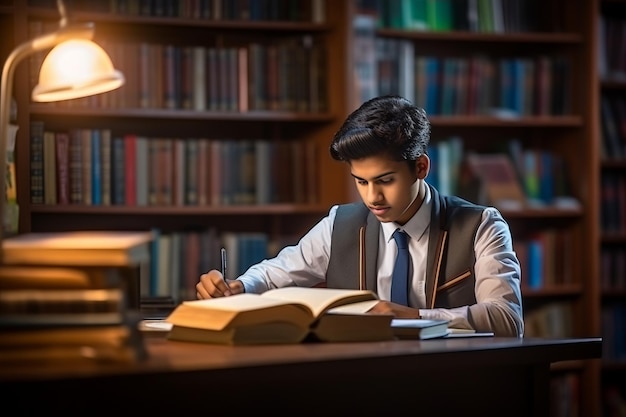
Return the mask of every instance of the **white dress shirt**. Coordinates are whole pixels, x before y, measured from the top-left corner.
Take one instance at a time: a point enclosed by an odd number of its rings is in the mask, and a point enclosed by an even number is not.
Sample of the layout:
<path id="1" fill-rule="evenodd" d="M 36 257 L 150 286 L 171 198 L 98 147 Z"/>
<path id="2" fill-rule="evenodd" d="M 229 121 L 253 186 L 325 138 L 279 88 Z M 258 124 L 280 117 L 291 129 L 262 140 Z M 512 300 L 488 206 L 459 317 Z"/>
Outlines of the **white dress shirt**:
<path id="1" fill-rule="evenodd" d="M 269 289 L 287 286 L 301 286 L 310 287 L 324 282 L 330 256 L 332 232 L 337 206 L 333 206 L 326 217 L 322 218 L 296 245 L 284 247 L 276 257 L 265 260 L 251 267 L 238 278 L 243 284 L 246 292 L 261 293 Z M 432 203 L 429 187 L 427 187 L 424 201 L 416 214 L 403 226 L 393 223 L 381 223 L 378 258 L 377 296 L 383 300 L 390 300 L 391 286 L 391 278 L 397 250 L 392 234 L 398 228 L 402 229 L 410 236 L 409 247 L 411 258 L 411 290 L 409 296 L 409 303 L 411 307 L 419 308 L 422 317 L 450 320 L 450 327 L 473 328 L 468 320 L 468 306 L 451 309 L 426 309 L 425 283 L 431 207 Z M 477 303 L 486 302 L 506 304 L 506 295 L 513 293 L 521 300 L 519 281 L 521 270 L 513 251 L 508 226 L 497 209 L 489 207 L 483 211 L 481 223 L 478 228 L 474 244 L 476 259 L 475 270 Z"/>

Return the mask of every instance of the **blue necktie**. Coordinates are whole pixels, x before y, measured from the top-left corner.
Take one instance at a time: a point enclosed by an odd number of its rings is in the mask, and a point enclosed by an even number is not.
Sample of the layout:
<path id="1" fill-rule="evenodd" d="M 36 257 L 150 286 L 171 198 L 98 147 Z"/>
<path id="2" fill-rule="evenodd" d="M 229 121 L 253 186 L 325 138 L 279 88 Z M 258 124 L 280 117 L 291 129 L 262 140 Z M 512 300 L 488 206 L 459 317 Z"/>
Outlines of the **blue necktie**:
<path id="1" fill-rule="evenodd" d="M 398 247 L 398 251 L 392 276 L 391 297 L 392 302 L 408 306 L 408 282 L 409 260 L 409 256 L 407 240 L 407 234 L 399 229 L 398 229 L 393 233 L 393 237 Z"/>

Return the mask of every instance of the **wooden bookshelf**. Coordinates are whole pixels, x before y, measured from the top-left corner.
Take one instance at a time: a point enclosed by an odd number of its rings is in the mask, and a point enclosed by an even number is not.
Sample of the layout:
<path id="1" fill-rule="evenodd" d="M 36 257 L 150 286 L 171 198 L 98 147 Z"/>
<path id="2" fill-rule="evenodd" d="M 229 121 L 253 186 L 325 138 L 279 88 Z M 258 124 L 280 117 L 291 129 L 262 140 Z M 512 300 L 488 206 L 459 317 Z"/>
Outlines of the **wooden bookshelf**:
<path id="1" fill-rule="evenodd" d="M 551 204 L 547 198 L 540 207 L 500 208 L 511 227 L 520 261 L 526 241 L 544 241 L 539 250 L 543 255 L 540 283 L 534 283 L 536 268 L 523 267 L 523 292 L 527 336 L 567 336 L 600 335 L 598 290 L 597 206 L 599 156 L 597 147 L 596 114 L 595 20 L 597 11 L 595 2 L 553 0 L 546 2 L 478 2 L 477 21 L 452 20 L 445 25 L 445 19 L 430 20 L 429 10 L 433 5 L 451 8 L 453 16 L 468 17 L 466 13 L 454 13 L 467 6 L 467 2 L 421 2 L 426 7 L 419 12 L 402 9 L 420 2 L 360 1 L 362 19 L 358 22 L 357 41 L 370 52 L 354 54 L 357 65 L 374 69 L 360 73 L 376 75 L 360 82 L 363 89 L 355 92 L 363 100 L 373 93 L 400 93 L 426 109 L 432 122 L 431 157 L 436 168 L 438 151 L 450 154 L 461 145 L 463 152 L 506 152 L 517 168 L 524 167 L 523 160 L 516 160 L 511 144 L 528 155 L 545 153 L 562 159 L 565 164 L 567 192 L 579 204 L 567 207 Z M 592 361 L 583 362 L 578 366 L 565 368 L 554 374 L 553 394 L 568 397 L 551 411 L 557 416 L 573 406 L 580 415 L 600 415 L 599 366 Z M 480 5 L 502 6 L 504 25 L 482 26 L 489 18 Z M 545 75 L 538 68 L 560 68 L 563 72 L 548 75 L 554 82 L 537 89 Z M 508 11 L 517 4 L 525 5 L 524 13 Z M 454 188 L 457 181 L 453 179 L 438 187 Z M 417 16 L 418 23 L 406 21 L 407 16 Z M 564 243 L 553 245 L 555 233 Z M 517 88 L 510 88 L 511 82 L 519 79 Z M 537 100 L 553 104 L 540 107 Z M 412 29 L 410 24 L 421 25 L 421 29 Z M 560 78 L 566 81 L 561 86 L 555 81 Z M 533 197 L 525 186 L 526 198 Z M 580 394 L 572 395 L 575 384 Z M 435 175 L 430 181 L 444 181 Z M 522 185 L 525 178 L 518 168 Z M 520 101 L 509 100 L 510 95 Z"/>
<path id="2" fill-rule="evenodd" d="M 19 111 L 17 162 L 20 212 L 20 232 L 56 231 L 93 229 L 144 230 L 158 229 L 159 235 L 215 230 L 217 237 L 226 232 L 266 234 L 271 243 L 269 255 L 283 244 L 292 243 L 326 213 L 331 205 L 349 201 L 349 181 L 345 174 L 345 167 L 327 156 L 329 141 L 349 111 L 345 60 L 349 25 L 348 3 L 333 4 L 328 12 L 326 0 L 289 1 L 291 16 L 270 1 L 264 10 L 251 4 L 248 10 L 230 9 L 231 2 L 205 2 L 206 11 L 191 10 L 188 1 L 157 3 L 182 6 L 177 10 L 142 10 L 138 1 L 117 2 L 130 8 L 122 12 L 112 9 L 114 3 L 79 1 L 65 2 L 73 22 L 93 21 L 96 27 L 94 40 L 109 52 L 117 68 L 125 74 L 126 84 L 116 91 L 89 98 L 57 103 L 32 103 L 29 97 L 35 79 L 29 68 L 43 57 L 33 55 L 16 73 L 15 90 Z M 208 203 L 167 203 L 129 204 L 116 202 L 111 195 L 99 202 L 79 200 L 68 204 L 33 202 L 30 166 L 32 155 L 30 144 L 33 121 L 42 123 L 44 130 L 55 134 L 80 129 L 93 132 L 108 131 L 112 139 L 133 135 L 145 137 L 149 143 L 157 139 L 188 143 L 193 139 L 224 143 L 268 141 L 272 146 L 270 159 L 264 161 L 279 177 L 263 181 L 270 198 L 240 202 L 225 194 Z M 4 39 L 14 39 L 2 51 L 39 33 L 57 29 L 59 17 L 55 1 L 24 1 L 8 2 L 0 8 Z M 194 96 L 190 99 L 188 72 L 183 72 L 184 54 L 199 48 L 201 59 L 193 62 L 205 86 L 191 88 Z M 184 175 L 187 159 L 178 164 L 169 160 L 163 165 L 152 163 L 155 172 L 147 172 L 146 178 L 171 169 L 166 189 L 176 188 L 175 177 Z M 282 54 L 277 59 L 255 60 L 252 50 L 266 57 L 273 53 Z M 307 88 L 295 91 L 293 84 L 276 85 L 290 78 Z M 225 53 L 211 62 L 209 49 Z M 239 54 L 236 60 L 225 54 L 233 50 L 245 55 L 246 62 Z M 225 183 L 232 175 L 223 171 L 217 183 Z M 224 100 L 237 103 L 234 107 L 224 107 Z M 290 165 L 290 155 L 303 159 Z M 177 70 L 168 78 L 168 64 Z M 138 184 L 138 188 L 153 187 L 149 182 Z M 251 91 L 254 85 L 263 85 L 258 93 Z M 242 162 L 230 162 L 237 170 Z M 168 60 L 169 53 L 174 54 L 174 62 Z M 190 273 L 199 276 L 200 270 Z"/>
<path id="3" fill-rule="evenodd" d="M 626 1 L 614 0 L 601 0 L 598 5 L 598 65 L 596 81 L 596 90 L 600 106 L 597 110 L 599 125 L 598 147 L 600 156 L 598 187 L 599 198 L 598 219 L 599 228 L 598 257 L 600 327 L 603 338 L 603 355 L 600 379 L 600 389 L 603 400 L 602 415 L 611 415 L 626 404 L 625 366 L 626 362 L 626 341 L 623 330 L 626 319 L 626 272 L 624 260 L 626 256 L 626 204 L 623 199 L 626 194 L 626 132 L 623 127 L 626 122 L 626 64 L 622 47 L 626 44 Z"/>

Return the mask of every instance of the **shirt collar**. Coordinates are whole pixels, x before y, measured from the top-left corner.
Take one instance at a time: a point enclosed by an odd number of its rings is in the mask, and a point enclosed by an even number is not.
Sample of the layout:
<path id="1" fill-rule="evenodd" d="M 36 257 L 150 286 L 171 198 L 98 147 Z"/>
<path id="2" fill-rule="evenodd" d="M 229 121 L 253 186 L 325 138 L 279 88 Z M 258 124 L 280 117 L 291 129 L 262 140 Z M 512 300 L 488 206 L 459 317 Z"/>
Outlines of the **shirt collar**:
<path id="1" fill-rule="evenodd" d="M 425 190 L 424 200 L 418 210 L 410 220 L 405 225 L 401 226 L 394 222 L 389 222 L 381 223 L 382 232 L 384 236 L 385 242 L 389 243 L 395 230 L 399 228 L 404 231 L 413 239 L 420 239 L 424 234 L 430 223 L 430 217 L 432 202 L 430 187 L 426 184 L 424 184 Z"/>

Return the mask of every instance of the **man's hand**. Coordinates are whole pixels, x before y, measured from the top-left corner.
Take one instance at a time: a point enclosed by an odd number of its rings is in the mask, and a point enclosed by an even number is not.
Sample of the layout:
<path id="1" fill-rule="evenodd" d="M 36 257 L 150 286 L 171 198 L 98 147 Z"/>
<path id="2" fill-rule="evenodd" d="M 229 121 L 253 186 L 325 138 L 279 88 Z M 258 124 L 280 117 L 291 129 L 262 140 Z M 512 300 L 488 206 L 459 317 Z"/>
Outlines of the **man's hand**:
<path id="1" fill-rule="evenodd" d="M 419 308 L 417 309 L 394 303 L 389 301 L 379 301 L 376 305 L 369 310 L 370 313 L 381 314 L 389 314 L 393 315 L 397 318 L 402 318 L 413 319 L 420 318 Z"/>
<path id="2" fill-rule="evenodd" d="M 198 299 L 204 299 L 215 298 L 243 293 L 244 289 L 243 284 L 237 280 L 225 280 L 223 277 L 221 272 L 217 270 L 211 270 L 206 273 L 201 275 L 199 281 L 196 286 L 197 294 L 196 293 Z"/>

